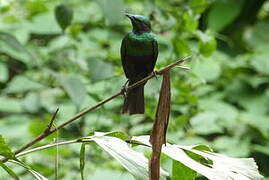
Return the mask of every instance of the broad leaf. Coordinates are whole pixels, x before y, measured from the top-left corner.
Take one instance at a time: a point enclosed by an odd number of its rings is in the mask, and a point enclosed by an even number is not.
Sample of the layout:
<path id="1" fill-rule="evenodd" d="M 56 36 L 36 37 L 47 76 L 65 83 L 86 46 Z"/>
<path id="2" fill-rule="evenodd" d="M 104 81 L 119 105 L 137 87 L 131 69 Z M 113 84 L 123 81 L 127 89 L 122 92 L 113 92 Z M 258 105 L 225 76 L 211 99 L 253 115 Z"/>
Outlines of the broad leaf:
<path id="1" fill-rule="evenodd" d="M 209 151 L 203 150 L 197 150 L 197 146 L 192 146 L 172 145 L 168 143 L 162 148 L 162 152 L 171 158 L 181 163 L 187 167 L 195 171 L 211 180 L 222 180 L 227 179 L 236 180 L 240 179 L 245 180 L 260 179 L 264 178 L 259 174 L 255 161 L 251 158 L 233 158 Z M 133 137 L 133 139 L 141 142 L 142 143 L 150 145 L 149 140 L 149 136 L 141 136 L 137 137 Z M 195 158 L 193 159 L 189 154 L 189 152 L 202 157 L 208 161 L 203 163 L 199 163 Z"/>
<path id="2" fill-rule="evenodd" d="M 136 179 L 141 180 L 148 180 L 149 176 L 148 175 L 148 159 L 141 153 L 135 151 L 130 148 L 126 142 L 114 137 L 106 136 L 104 136 L 104 133 L 97 133 L 95 137 L 91 139 L 96 142 L 99 146 L 121 163 L 121 165 L 129 171 Z M 161 171 L 161 178 L 159 179 L 164 179 L 167 174 L 167 173 L 162 170 Z"/>
<path id="3" fill-rule="evenodd" d="M 77 77 L 73 76 L 68 76 L 60 75 L 59 74 L 58 79 L 60 83 L 63 87 L 64 89 L 71 98 L 74 103 L 79 107 L 83 102 L 86 97 L 87 93 L 86 89 L 83 83 Z"/>
<path id="4" fill-rule="evenodd" d="M 43 13 L 39 15 L 38 15 L 33 18 L 33 21 L 29 28 L 30 29 L 32 33 L 39 34 L 57 34 L 61 33 L 61 30 L 56 21 L 54 17 L 53 13 Z"/>
<path id="5" fill-rule="evenodd" d="M 257 52 L 259 53 L 255 54 L 251 60 L 251 63 L 254 68 L 260 73 L 267 75 L 269 75 L 269 70 L 268 72 L 269 66 L 269 62 L 268 60 L 269 56 L 268 52 L 263 52 L 265 53 Z"/>
<path id="6" fill-rule="evenodd" d="M 200 60 L 195 62 L 194 66 L 192 70 L 194 73 L 204 81 L 206 82 L 210 82 L 216 80 L 219 76 L 221 74 L 221 70 L 219 62 L 215 59 L 211 58 L 204 59 L 204 58 Z"/>
<path id="7" fill-rule="evenodd" d="M 208 26 L 210 29 L 218 32 L 222 30 L 234 20 L 239 14 L 242 8 L 243 2 L 242 0 L 237 1 L 231 0 L 220 0 L 215 2 L 209 12 L 207 22 Z"/>
<path id="8" fill-rule="evenodd" d="M 1 97 L 0 98 L 0 112 L 15 113 L 19 113 L 23 111 L 22 107 L 21 106 L 21 101 L 15 98 Z"/>
<path id="9" fill-rule="evenodd" d="M 62 4 L 58 5 L 55 9 L 55 17 L 58 23 L 63 31 L 70 25 L 73 17 L 73 12 L 71 8 L 66 5 Z"/>
<path id="10" fill-rule="evenodd" d="M 12 79 L 5 90 L 5 92 L 10 93 L 21 93 L 32 90 L 32 91 L 44 89 L 44 87 L 43 85 L 28 78 L 22 75 L 19 75 Z"/>
<path id="11" fill-rule="evenodd" d="M 111 25 L 113 25 L 120 24 L 122 17 L 124 17 L 123 13 L 122 13 L 124 9 L 124 5 L 122 0 L 112 0 L 114 1 L 108 0 L 100 0 L 98 1 L 97 1 L 101 8 L 102 8 L 103 12 L 104 15 L 107 20 L 107 22 Z"/>
<path id="12" fill-rule="evenodd" d="M 32 64 L 32 62 L 34 59 L 28 50 L 12 35 L 8 33 L 0 31 L 0 52 L 4 53 L 10 56 L 15 59 L 19 60 L 26 64 Z"/>
<path id="13" fill-rule="evenodd" d="M 89 58 L 88 61 L 88 65 L 90 77 L 90 79 L 94 82 L 106 79 L 112 77 L 114 72 L 112 64 L 107 62 L 103 62 L 102 59 L 93 58 Z"/>
<path id="14" fill-rule="evenodd" d="M 173 160 L 172 167 L 172 179 L 175 180 L 194 180 L 197 174 L 197 173 L 183 164 L 175 160 Z"/>

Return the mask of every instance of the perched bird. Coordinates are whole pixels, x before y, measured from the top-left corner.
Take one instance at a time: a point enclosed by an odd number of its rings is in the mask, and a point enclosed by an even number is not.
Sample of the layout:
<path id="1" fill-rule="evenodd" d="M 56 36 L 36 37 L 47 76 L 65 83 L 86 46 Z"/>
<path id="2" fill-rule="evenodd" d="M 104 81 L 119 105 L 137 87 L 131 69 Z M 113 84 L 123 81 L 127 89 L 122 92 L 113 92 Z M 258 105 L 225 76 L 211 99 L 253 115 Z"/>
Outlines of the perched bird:
<path id="1" fill-rule="evenodd" d="M 153 33 L 151 33 L 151 25 L 149 20 L 147 17 L 139 15 L 125 14 L 131 21 L 133 28 L 132 32 L 130 32 L 126 35 L 122 41 L 121 48 L 121 59 L 123 68 L 126 76 L 129 82 L 129 86 L 140 80 L 144 78 L 153 72 L 156 62 L 158 54 L 158 44 L 155 38 Z M 135 114 L 143 114 L 145 110 L 144 103 L 144 83 L 133 89 L 128 90 L 125 97 L 122 113 Z"/>

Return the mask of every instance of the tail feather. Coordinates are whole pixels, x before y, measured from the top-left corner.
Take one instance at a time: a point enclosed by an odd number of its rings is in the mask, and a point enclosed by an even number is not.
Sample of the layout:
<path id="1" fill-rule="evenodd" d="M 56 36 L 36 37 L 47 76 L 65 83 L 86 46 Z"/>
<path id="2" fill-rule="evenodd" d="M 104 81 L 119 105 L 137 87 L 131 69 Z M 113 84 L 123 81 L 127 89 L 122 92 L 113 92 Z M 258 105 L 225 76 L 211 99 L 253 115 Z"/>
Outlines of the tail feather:
<path id="1" fill-rule="evenodd" d="M 127 92 L 124 102 L 123 109 L 122 108 L 122 113 L 126 113 L 131 115 L 134 114 L 144 114 L 144 108 L 145 110 L 144 101 L 144 84 L 132 89 L 128 91 L 130 92 Z"/>

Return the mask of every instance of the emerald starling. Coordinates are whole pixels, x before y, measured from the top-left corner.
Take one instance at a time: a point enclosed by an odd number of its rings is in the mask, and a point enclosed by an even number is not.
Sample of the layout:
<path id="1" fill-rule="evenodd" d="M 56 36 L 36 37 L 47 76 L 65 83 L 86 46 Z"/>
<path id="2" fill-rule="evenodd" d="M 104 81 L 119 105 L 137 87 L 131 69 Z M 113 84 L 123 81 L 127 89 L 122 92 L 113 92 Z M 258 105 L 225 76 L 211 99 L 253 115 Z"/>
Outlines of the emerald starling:
<path id="1" fill-rule="evenodd" d="M 126 35 L 122 41 L 121 48 L 121 59 L 123 68 L 126 76 L 129 82 L 129 86 L 140 80 L 144 78 L 153 72 L 156 62 L 158 54 L 158 44 L 154 36 L 151 32 L 151 25 L 149 19 L 141 15 L 137 15 L 125 14 L 131 21 L 133 28 L 132 32 L 130 32 Z M 134 114 L 143 114 L 145 109 L 144 104 L 144 84 L 140 85 L 135 88 L 129 90 L 126 94 L 122 111 L 123 113 Z"/>

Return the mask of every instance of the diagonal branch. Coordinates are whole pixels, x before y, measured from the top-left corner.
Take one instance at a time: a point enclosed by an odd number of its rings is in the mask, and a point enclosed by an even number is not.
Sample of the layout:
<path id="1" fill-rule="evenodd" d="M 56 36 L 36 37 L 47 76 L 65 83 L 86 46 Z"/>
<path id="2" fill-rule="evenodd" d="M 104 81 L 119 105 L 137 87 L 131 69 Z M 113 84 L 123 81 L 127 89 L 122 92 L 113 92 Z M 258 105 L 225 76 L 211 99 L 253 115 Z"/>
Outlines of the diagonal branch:
<path id="1" fill-rule="evenodd" d="M 74 121 L 77 120 L 89 112 L 90 112 L 101 106 L 106 103 L 121 95 L 124 95 L 124 91 L 121 90 L 115 94 L 101 101 L 95 105 L 84 110 L 76 114 L 65 122 L 59 125 L 58 127 L 51 129 L 54 120 L 58 111 L 58 108 L 55 112 L 47 128 L 38 136 L 25 145 L 14 152 L 16 154 L 17 154 L 32 146 L 43 139 L 47 137 L 53 133 L 61 129 L 67 125 L 68 125 Z M 127 91 L 136 87 L 144 83 L 157 75 L 161 75 L 165 72 L 174 67 L 182 63 L 191 58 L 191 56 L 188 56 L 166 66 L 158 70 L 141 80 L 131 85 L 126 88 Z M 9 159 L 7 158 L 0 160 L 3 162 L 5 162 Z M 184 69 L 186 68 L 181 68 Z"/>

